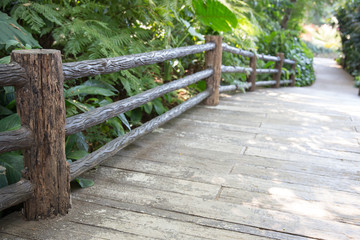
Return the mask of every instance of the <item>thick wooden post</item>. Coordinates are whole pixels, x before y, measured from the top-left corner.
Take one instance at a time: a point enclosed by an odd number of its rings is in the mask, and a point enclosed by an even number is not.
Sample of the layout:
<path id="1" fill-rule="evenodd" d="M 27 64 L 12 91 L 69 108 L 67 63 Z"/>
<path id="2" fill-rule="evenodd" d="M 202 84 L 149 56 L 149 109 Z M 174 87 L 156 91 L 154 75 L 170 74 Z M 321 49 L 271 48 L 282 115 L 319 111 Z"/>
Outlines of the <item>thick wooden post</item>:
<path id="1" fill-rule="evenodd" d="M 291 86 L 294 87 L 295 87 L 296 71 L 297 62 L 298 61 L 294 60 L 295 63 L 293 64 L 291 69 L 292 71 L 290 78 L 292 81 Z"/>
<path id="2" fill-rule="evenodd" d="M 275 87 L 278 88 L 280 87 L 280 83 L 282 71 L 283 64 L 284 58 L 284 53 L 277 53 L 277 56 L 280 57 L 280 61 L 276 62 L 275 66 L 275 69 L 279 70 L 278 71 L 278 72 L 273 75 L 273 80 L 276 80 L 276 84 Z"/>
<path id="3" fill-rule="evenodd" d="M 210 51 L 207 51 L 205 55 L 206 68 L 212 68 L 214 72 L 213 71 L 213 75 L 206 79 L 207 87 L 207 89 L 211 89 L 212 93 L 204 102 L 205 105 L 211 105 L 216 106 L 219 102 L 219 88 L 221 76 L 222 53 L 222 37 L 220 36 L 206 36 L 206 42 L 214 42 L 216 45 L 215 49 Z"/>
<path id="4" fill-rule="evenodd" d="M 17 109 L 21 119 L 21 124 L 31 130 L 34 136 L 34 140 L 30 149 L 24 151 L 24 162 L 25 170 L 23 174 L 25 179 L 28 179 L 35 186 L 33 198 L 26 201 L 24 207 L 24 214 L 27 220 L 32 220 L 46 218 L 60 214 L 65 215 L 70 207 L 70 184 L 69 165 L 66 161 L 65 150 L 65 122 L 66 118 L 63 87 L 63 76 L 61 54 L 59 50 L 18 50 L 12 52 L 11 57 L 12 61 L 16 62 L 24 68 L 28 76 L 27 83 L 22 87 L 16 88 L 16 95 Z"/>
<path id="5" fill-rule="evenodd" d="M 253 57 L 250 57 L 250 61 L 249 65 L 251 69 L 252 68 L 253 71 L 252 72 L 248 77 L 247 81 L 251 83 L 251 86 L 250 91 L 255 91 L 256 87 L 256 68 L 257 58 L 255 53 Z"/>

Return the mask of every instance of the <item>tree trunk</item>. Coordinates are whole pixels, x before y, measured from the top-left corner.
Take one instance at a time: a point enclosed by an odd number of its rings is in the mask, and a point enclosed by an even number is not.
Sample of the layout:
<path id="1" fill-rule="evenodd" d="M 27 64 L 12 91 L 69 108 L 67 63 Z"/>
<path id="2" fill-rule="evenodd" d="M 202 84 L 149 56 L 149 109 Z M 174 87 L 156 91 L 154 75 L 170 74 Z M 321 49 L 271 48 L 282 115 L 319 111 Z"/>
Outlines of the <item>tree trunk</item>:
<path id="1" fill-rule="evenodd" d="M 286 29 L 287 27 L 288 21 L 289 21 L 293 10 L 296 4 L 297 0 L 291 0 L 291 2 L 293 6 L 291 8 L 287 8 L 285 11 L 285 13 L 280 25 L 282 29 Z"/>

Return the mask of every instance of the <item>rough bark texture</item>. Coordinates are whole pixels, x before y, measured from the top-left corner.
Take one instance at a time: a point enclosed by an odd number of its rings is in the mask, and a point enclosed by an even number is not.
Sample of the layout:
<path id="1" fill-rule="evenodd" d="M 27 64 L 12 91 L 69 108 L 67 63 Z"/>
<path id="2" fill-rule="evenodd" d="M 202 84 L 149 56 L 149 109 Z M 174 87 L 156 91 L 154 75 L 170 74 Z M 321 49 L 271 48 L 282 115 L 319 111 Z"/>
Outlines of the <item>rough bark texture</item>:
<path id="1" fill-rule="evenodd" d="M 280 61 L 276 62 L 276 64 L 274 69 L 276 69 L 279 71 L 273 75 L 273 79 L 277 82 L 276 83 L 275 87 L 278 88 L 280 87 L 280 82 L 282 71 L 281 72 L 283 65 L 284 57 L 284 53 L 278 53 L 277 55 L 280 59 Z"/>
<path id="2" fill-rule="evenodd" d="M 258 54 L 257 57 L 257 59 L 266 61 L 270 61 L 279 62 L 280 60 L 281 59 L 277 56 L 273 56 L 261 54 Z"/>
<path id="3" fill-rule="evenodd" d="M 290 78 L 292 81 L 291 86 L 293 87 L 295 86 L 296 76 L 296 69 L 297 61 L 295 60 L 293 64 L 291 69 L 292 71 Z M 360 95 L 360 92 L 359 93 Z"/>
<path id="4" fill-rule="evenodd" d="M 235 54 L 247 57 L 253 57 L 254 55 L 254 53 L 234 47 L 227 45 L 229 44 L 223 43 L 222 44 L 223 51 L 229 52 Z"/>
<path id="5" fill-rule="evenodd" d="M 221 68 L 221 73 L 250 73 L 254 70 L 251 68 L 242 67 L 234 66 L 226 66 L 222 65 Z"/>
<path id="6" fill-rule="evenodd" d="M 279 72 L 278 69 L 257 69 L 256 72 L 258 74 L 275 74 Z"/>
<path id="7" fill-rule="evenodd" d="M 282 20 L 280 24 L 280 25 L 282 29 L 286 29 L 287 27 L 288 21 L 290 20 L 292 12 L 293 6 L 292 8 L 288 8 L 286 9 Z M 291 2 L 295 7 L 297 0 L 291 0 Z"/>
<path id="8" fill-rule="evenodd" d="M 296 63 L 296 60 L 284 59 L 284 64 L 288 64 L 292 65 Z"/>
<path id="9" fill-rule="evenodd" d="M 154 99 L 172 91 L 185 87 L 189 85 L 197 82 L 207 77 L 211 76 L 213 72 L 212 69 L 207 69 L 166 84 L 165 84 L 128 98 L 95 109 L 90 111 L 67 118 L 66 123 L 66 135 L 68 135 L 76 133 L 103 122 L 110 118 L 117 116 L 122 113 L 132 110 Z"/>
<path id="10" fill-rule="evenodd" d="M 153 64 L 180 57 L 211 50 L 215 47 L 213 43 L 206 43 L 208 44 L 197 45 L 163 50 L 137 54 L 117 57 L 111 58 L 106 58 L 94 60 L 86 60 L 84 61 L 67 63 L 63 64 L 63 69 L 65 80 L 96 75 L 103 74 L 111 73 L 140 66 Z"/>
<path id="11" fill-rule="evenodd" d="M 208 78 L 207 77 L 206 83 L 207 81 L 207 89 L 212 93 L 204 102 L 205 105 L 210 105 L 214 106 L 218 104 L 219 102 L 219 88 L 221 76 L 222 51 L 222 37 L 220 36 L 206 36 L 206 42 L 208 43 L 213 41 L 216 45 L 215 49 L 211 51 L 207 51 L 205 55 L 206 67 L 209 68 L 213 69 L 213 75 Z"/>
<path id="12" fill-rule="evenodd" d="M 25 127 L 23 127 L 18 130 L 3 132 L 0 133 L 0 153 L 7 152 L 15 150 L 24 149 L 30 147 L 33 142 L 33 138 L 32 133 L 30 130 Z"/>
<path id="13" fill-rule="evenodd" d="M 221 93 L 225 92 L 234 91 L 242 89 L 249 89 L 251 87 L 251 83 L 243 82 L 245 83 L 233 85 L 221 86 L 220 85 L 219 92 Z"/>
<path id="14" fill-rule="evenodd" d="M 21 119 L 21 124 L 29 129 L 33 132 L 34 138 L 33 146 L 29 149 L 24 151 L 24 165 L 25 167 L 24 178 L 29 180 L 35 186 L 34 193 L 34 197 L 25 202 L 25 217 L 29 220 L 51 217 L 58 214 L 65 215 L 70 207 L 70 187 L 69 166 L 66 161 L 65 152 L 65 109 L 63 87 L 63 74 L 60 50 L 20 50 L 18 51 L 13 51 L 11 55 L 12 60 L 20 64 L 26 71 L 28 78 L 27 84 L 20 88 L 16 88 L 16 98 L 18 113 Z"/>
<path id="15" fill-rule="evenodd" d="M 254 56 L 250 58 L 250 62 L 249 65 L 251 69 L 252 67 L 252 71 L 251 74 L 248 76 L 247 81 L 252 84 L 251 85 L 250 91 L 255 91 L 256 87 L 256 78 L 257 70 L 256 68 L 257 58 L 255 54 Z"/>
<path id="16" fill-rule="evenodd" d="M 27 77 L 25 71 L 19 64 L 15 63 L 12 63 L 8 64 L 0 64 L 0 86 L 20 86 L 25 84 L 26 83 Z"/>
<path id="17" fill-rule="evenodd" d="M 27 180 L 23 179 L 18 182 L 14 184 L 4 187 L 0 189 L 0 211 L 23 202 L 27 200 L 32 197 L 34 188 L 32 184 Z"/>

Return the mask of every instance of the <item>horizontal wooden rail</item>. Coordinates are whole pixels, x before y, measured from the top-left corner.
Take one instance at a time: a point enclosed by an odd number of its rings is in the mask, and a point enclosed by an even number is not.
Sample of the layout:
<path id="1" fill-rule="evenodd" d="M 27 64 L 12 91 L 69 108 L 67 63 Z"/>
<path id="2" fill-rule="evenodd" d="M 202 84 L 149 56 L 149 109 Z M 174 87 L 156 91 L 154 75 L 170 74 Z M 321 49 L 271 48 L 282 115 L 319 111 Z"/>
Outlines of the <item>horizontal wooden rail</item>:
<path id="1" fill-rule="evenodd" d="M 232 66 L 226 66 L 222 65 L 221 68 L 221 72 L 224 73 L 250 73 L 254 70 L 251 68 L 242 67 Z"/>
<path id="2" fill-rule="evenodd" d="M 280 61 L 280 57 L 267 55 L 261 54 L 257 54 L 257 59 L 264 60 L 264 61 L 268 61 L 279 62 Z"/>
<path id="3" fill-rule="evenodd" d="M 0 86 L 21 86 L 27 83 L 27 76 L 25 71 L 19 64 L 15 63 L 11 63 L 9 64 L 0 64 Z"/>
<path id="4" fill-rule="evenodd" d="M 1 188 L 0 189 L 0 211 L 1 211 L 12 206 L 19 204 L 31 198 L 33 194 L 33 190 L 34 188 L 32 184 L 31 184 L 29 180 L 28 180 L 23 179 L 18 182 L 14 184 Z"/>
<path id="5" fill-rule="evenodd" d="M 292 65 L 296 63 L 296 61 L 288 59 L 284 59 L 284 64 L 291 64 Z"/>
<path id="6" fill-rule="evenodd" d="M 180 57 L 186 56 L 192 54 L 213 50 L 215 47 L 215 43 L 206 43 L 206 44 L 183 47 L 150 52 L 111 58 L 106 58 L 94 60 L 88 60 L 77 62 L 64 63 L 63 66 L 64 78 L 65 80 L 78 78 L 99 75 L 100 74 L 106 74 L 128 69 L 140 66 L 153 64 Z"/>
<path id="7" fill-rule="evenodd" d="M 254 56 L 254 53 L 249 51 L 244 50 L 234 47 L 227 45 L 229 44 L 223 43 L 222 42 L 222 47 L 223 51 L 229 52 L 235 54 L 247 57 L 251 57 L 250 58 Z M 280 58 L 276 56 L 267 55 L 263 54 L 256 54 L 257 58 L 258 59 L 266 61 L 270 61 L 279 62 L 280 60 Z M 284 63 L 289 64 L 294 64 L 295 62 L 294 60 L 286 59 L 285 58 Z"/>
<path id="8" fill-rule="evenodd" d="M 293 81 L 291 79 L 289 80 L 281 80 L 280 83 L 281 85 L 288 84 L 292 84 Z"/>
<path id="9" fill-rule="evenodd" d="M 276 85 L 276 80 L 270 80 L 268 81 L 260 81 L 256 82 L 256 86 L 269 86 Z M 291 84 L 292 82 L 292 80 L 281 80 L 280 83 L 281 85 L 286 84 Z"/>
<path id="10" fill-rule="evenodd" d="M 117 116 L 122 113 L 124 113 L 142 105 L 154 99 L 172 91 L 182 88 L 206 78 L 213 74 L 213 69 L 207 69 L 185 77 L 181 79 L 159 86 L 141 93 L 135 96 L 131 97 L 109 104 L 105 106 L 94 109 L 90 111 L 67 118 L 66 125 L 66 135 L 68 135 L 76 133 L 103 122 L 110 118 Z"/>
<path id="11" fill-rule="evenodd" d="M 256 69 L 256 73 L 259 74 L 271 74 L 278 73 L 278 69 Z"/>
<path id="12" fill-rule="evenodd" d="M 23 149 L 30 147 L 33 142 L 33 137 L 32 132 L 28 129 L 24 127 L 21 127 L 20 129 L 12 131 L 2 132 L 0 134 L 0 153 Z"/>
<path id="13" fill-rule="evenodd" d="M 254 55 L 254 53 L 234 47 L 227 45 L 229 44 L 223 43 L 222 42 L 222 47 L 223 51 L 228 52 L 239 55 L 247 57 L 253 57 Z"/>
<path id="14" fill-rule="evenodd" d="M 176 107 L 157 117 L 137 128 L 131 131 L 125 135 L 117 138 L 108 143 L 99 149 L 91 153 L 85 157 L 72 163 L 70 166 L 70 170 L 71 180 L 73 180 L 78 176 L 88 170 L 96 166 L 108 158 L 112 156 L 122 149 L 141 137 L 157 128 L 168 121 L 178 116 L 182 113 L 189 109 L 198 104 L 211 95 L 211 91 L 207 90 L 200 93 L 196 96 L 190 99 Z"/>
<path id="15" fill-rule="evenodd" d="M 232 85 L 222 86 L 220 86 L 219 91 L 221 93 L 225 92 L 238 90 L 241 89 L 247 89 L 251 88 L 251 85 L 253 84 L 249 83 L 245 82 L 246 83 Z"/>

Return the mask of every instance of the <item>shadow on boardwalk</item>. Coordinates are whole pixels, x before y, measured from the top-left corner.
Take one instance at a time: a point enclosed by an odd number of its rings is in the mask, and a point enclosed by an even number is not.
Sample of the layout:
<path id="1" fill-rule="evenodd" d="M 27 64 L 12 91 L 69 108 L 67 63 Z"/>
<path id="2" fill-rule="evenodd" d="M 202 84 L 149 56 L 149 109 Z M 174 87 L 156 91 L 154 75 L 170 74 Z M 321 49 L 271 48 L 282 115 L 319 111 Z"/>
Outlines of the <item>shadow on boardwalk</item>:
<path id="1" fill-rule="evenodd" d="M 96 169 L 86 173 L 84 177 L 93 179 L 96 186 L 85 189 L 74 189 L 72 195 L 73 208 L 67 216 L 35 222 L 24 222 L 18 214 L 13 214 L 0 220 L 0 239 L 261 239 L 286 239 L 290 240 L 309 239 L 360 239 L 360 99 L 350 77 L 337 67 L 333 61 L 325 59 L 316 59 L 317 82 L 312 87 L 296 88 L 266 89 L 244 94 L 223 95 L 219 106 L 214 107 L 198 106 L 123 150 Z"/>

